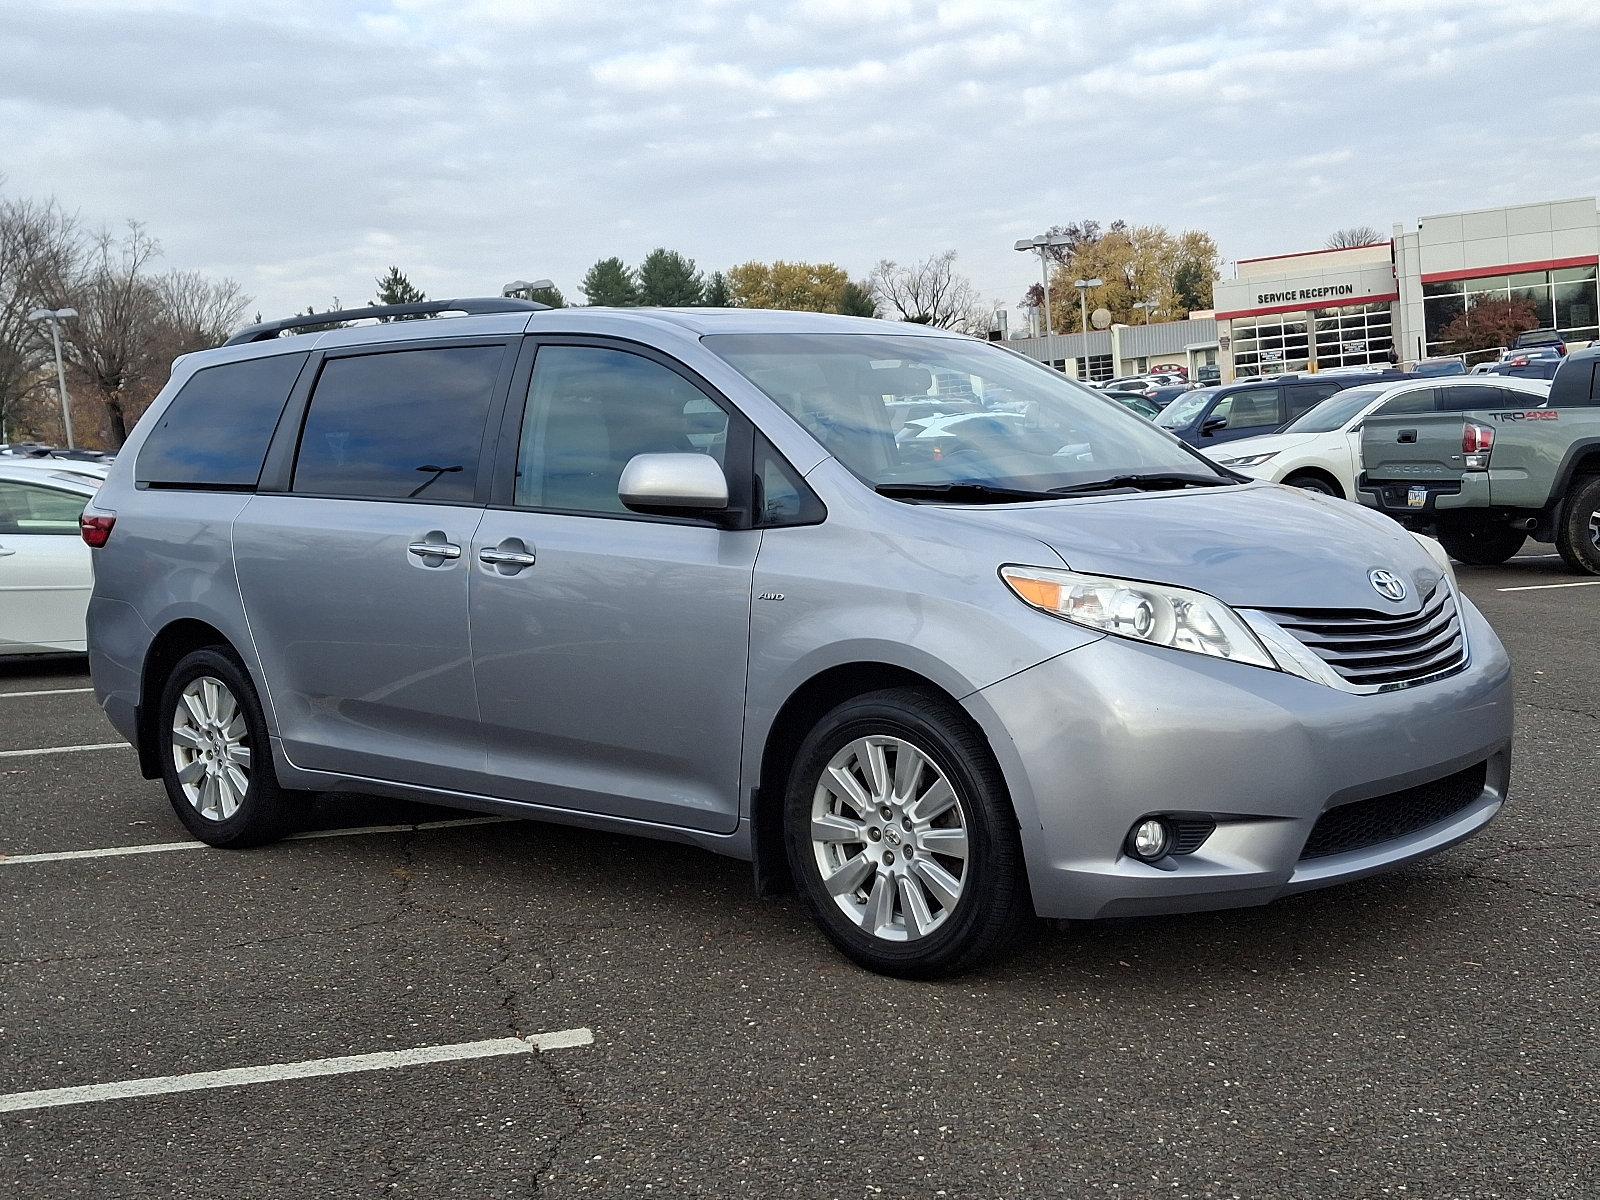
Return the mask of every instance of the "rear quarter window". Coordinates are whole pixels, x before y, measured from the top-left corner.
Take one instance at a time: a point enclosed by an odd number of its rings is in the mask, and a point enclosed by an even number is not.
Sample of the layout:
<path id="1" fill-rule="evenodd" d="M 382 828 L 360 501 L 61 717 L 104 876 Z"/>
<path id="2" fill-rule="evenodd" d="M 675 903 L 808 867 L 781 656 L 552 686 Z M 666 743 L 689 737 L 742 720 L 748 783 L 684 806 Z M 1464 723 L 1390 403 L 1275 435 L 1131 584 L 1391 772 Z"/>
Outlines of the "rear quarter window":
<path id="1" fill-rule="evenodd" d="M 301 352 L 220 364 L 196 372 L 161 413 L 139 452 L 135 474 L 136 483 L 162 486 L 241 489 L 254 488 L 258 482 L 268 445 L 307 354 Z"/>

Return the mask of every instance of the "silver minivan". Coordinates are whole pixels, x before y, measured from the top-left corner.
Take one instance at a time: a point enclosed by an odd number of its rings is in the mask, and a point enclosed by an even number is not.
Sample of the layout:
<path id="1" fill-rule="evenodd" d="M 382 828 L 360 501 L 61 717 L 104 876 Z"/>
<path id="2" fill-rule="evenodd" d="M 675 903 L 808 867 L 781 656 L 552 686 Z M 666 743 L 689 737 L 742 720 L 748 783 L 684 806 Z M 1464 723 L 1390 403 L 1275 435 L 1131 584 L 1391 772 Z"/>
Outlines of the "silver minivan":
<path id="1" fill-rule="evenodd" d="M 253 327 L 217 350 L 182 358 L 82 519 L 97 569 L 87 631 L 97 698 L 194 835 L 218 847 L 258 845 L 290 828 L 307 792 L 349 789 L 671 839 L 753 861 L 759 887 L 797 890 L 829 938 L 858 963 L 902 975 L 964 970 L 1013 940 L 1032 918 L 1091 918 L 1251 905 L 1414 861 L 1468 837 L 1495 816 L 1507 794 L 1512 723 L 1509 662 L 1437 546 L 1360 507 L 1231 474 L 1096 392 L 1000 347 L 914 324 L 754 310 L 542 309 L 525 301 L 442 301 L 364 314 L 424 318 L 295 333 L 296 319 Z"/>

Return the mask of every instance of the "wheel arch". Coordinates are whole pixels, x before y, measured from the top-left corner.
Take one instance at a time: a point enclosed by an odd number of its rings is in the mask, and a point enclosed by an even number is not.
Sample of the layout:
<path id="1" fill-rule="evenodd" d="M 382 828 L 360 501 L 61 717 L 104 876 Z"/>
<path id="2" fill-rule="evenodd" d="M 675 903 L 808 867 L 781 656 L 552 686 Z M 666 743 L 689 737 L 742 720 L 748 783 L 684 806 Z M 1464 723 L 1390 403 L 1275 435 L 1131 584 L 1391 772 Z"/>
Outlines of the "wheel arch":
<path id="1" fill-rule="evenodd" d="M 1557 472 L 1551 495 L 1552 505 L 1559 506 L 1564 500 L 1568 491 L 1581 476 L 1600 475 L 1600 437 L 1579 440 L 1569 447 Z"/>
<path id="2" fill-rule="evenodd" d="M 1000 768 L 987 733 L 946 686 L 913 669 L 884 661 L 854 661 L 834 665 L 814 673 L 788 695 L 769 724 L 762 745 L 759 773 L 750 808 L 752 857 L 757 890 L 764 894 L 788 892 L 793 884 L 783 842 L 783 808 L 788 776 L 802 741 L 823 715 L 850 698 L 889 688 L 910 687 L 936 695 L 975 730 Z"/>
<path id="3" fill-rule="evenodd" d="M 1333 472 L 1323 467 L 1312 464 L 1306 464 L 1294 468 L 1284 476 L 1283 483 L 1288 486 L 1295 486 L 1293 481 L 1299 478 L 1312 477 L 1332 487 L 1335 497 L 1342 499 L 1351 499 L 1344 486 Z"/>
<path id="4" fill-rule="evenodd" d="M 136 747 L 142 777 L 149 779 L 160 778 L 161 772 L 157 733 L 160 696 L 173 667 L 186 655 L 195 650 L 208 647 L 222 648 L 243 662 L 238 650 L 221 630 L 199 618 L 185 617 L 170 622 L 157 633 L 146 651 L 140 676 L 140 693 L 137 714 Z"/>

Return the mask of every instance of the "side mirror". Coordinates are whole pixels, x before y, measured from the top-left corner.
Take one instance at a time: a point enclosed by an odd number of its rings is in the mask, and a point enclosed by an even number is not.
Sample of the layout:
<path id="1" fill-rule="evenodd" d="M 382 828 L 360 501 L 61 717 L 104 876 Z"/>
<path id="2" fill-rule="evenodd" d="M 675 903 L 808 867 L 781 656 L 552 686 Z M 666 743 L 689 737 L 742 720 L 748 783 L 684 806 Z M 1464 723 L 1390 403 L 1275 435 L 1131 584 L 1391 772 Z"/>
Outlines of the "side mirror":
<path id="1" fill-rule="evenodd" d="M 728 481 L 721 467 L 706 454 L 674 453 L 640 453 L 629 461 L 619 479 L 618 496 L 628 510 L 652 515 L 683 516 L 708 515 L 725 511 L 729 503 Z"/>
<path id="2" fill-rule="evenodd" d="M 1228 424 L 1227 417 L 1213 416 L 1205 419 L 1202 424 L 1200 432 L 1202 436 L 1213 434 L 1218 430 L 1226 428 Z"/>

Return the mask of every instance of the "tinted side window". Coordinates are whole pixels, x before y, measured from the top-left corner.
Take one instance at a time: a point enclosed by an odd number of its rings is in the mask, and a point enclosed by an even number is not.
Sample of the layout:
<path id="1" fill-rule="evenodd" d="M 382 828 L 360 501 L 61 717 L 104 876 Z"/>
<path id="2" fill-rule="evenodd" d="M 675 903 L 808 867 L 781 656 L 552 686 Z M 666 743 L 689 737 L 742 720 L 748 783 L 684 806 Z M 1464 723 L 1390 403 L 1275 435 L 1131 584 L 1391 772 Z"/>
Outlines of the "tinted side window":
<path id="1" fill-rule="evenodd" d="M 504 348 L 493 346 L 408 350 L 329 359 L 324 365 L 312 395 L 301 438 L 291 489 L 295 492 L 357 498 L 413 498 L 446 503 L 468 503 L 474 500 L 486 420 Z"/>
<path id="2" fill-rule="evenodd" d="M 1336 384 L 1315 383 L 1311 384 L 1297 384 L 1288 389 L 1288 417 L 1292 419 L 1308 411 L 1316 405 L 1338 393 L 1342 389 Z"/>
<path id="3" fill-rule="evenodd" d="M 1231 404 L 1227 414 L 1229 431 L 1245 428 L 1276 427 L 1284 422 L 1280 412 L 1280 396 L 1278 388 L 1262 388 L 1238 392 L 1229 397 Z"/>
<path id="4" fill-rule="evenodd" d="M 79 518 L 89 498 L 80 494 L 11 481 L 0 481 L 0 535 L 54 535 L 77 536 Z"/>
<path id="5" fill-rule="evenodd" d="M 1484 384 L 1461 384 L 1437 389 L 1437 410 L 1444 412 L 1460 412 L 1503 407 L 1509 402 L 1514 402 L 1517 408 L 1531 407 L 1534 397 L 1521 397 L 1507 389 Z"/>
<path id="6" fill-rule="evenodd" d="M 547 346 L 538 350 L 520 439 L 514 502 L 519 507 L 602 514 L 627 513 L 617 494 L 621 472 L 638 453 L 704 453 L 725 466 L 729 415 L 682 375 L 643 356 L 603 347 Z"/>
<path id="7" fill-rule="evenodd" d="M 1436 398 L 1438 389 L 1430 388 L 1418 388 L 1395 397 L 1382 404 L 1372 415 L 1393 415 L 1426 413 L 1436 411 Z"/>
<path id="8" fill-rule="evenodd" d="M 197 371 L 162 412 L 139 453 L 135 475 L 138 483 L 174 486 L 234 488 L 253 488 L 257 483 L 271 436 L 307 355 L 300 352 L 225 364 Z"/>

